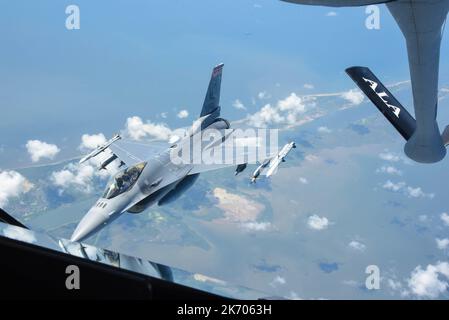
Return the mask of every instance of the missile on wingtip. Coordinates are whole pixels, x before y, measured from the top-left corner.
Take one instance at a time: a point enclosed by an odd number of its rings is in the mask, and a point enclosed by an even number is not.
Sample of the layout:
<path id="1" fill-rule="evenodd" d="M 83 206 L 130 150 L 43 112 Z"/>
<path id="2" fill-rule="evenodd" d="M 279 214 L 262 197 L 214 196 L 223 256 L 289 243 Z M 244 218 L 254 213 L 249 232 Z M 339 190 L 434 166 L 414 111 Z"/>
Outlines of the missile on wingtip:
<path id="1" fill-rule="evenodd" d="M 255 183 L 257 179 L 265 168 L 270 164 L 271 159 L 269 158 L 270 159 L 265 159 L 264 161 L 254 172 L 251 179 L 251 183 Z"/>
<path id="2" fill-rule="evenodd" d="M 90 159 L 96 156 L 105 150 L 113 143 L 116 141 L 121 139 L 121 136 L 118 134 L 116 134 L 109 140 L 104 144 L 98 147 L 90 153 L 84 157 L 79 161 L 80 164 L 85 162 Z"/>

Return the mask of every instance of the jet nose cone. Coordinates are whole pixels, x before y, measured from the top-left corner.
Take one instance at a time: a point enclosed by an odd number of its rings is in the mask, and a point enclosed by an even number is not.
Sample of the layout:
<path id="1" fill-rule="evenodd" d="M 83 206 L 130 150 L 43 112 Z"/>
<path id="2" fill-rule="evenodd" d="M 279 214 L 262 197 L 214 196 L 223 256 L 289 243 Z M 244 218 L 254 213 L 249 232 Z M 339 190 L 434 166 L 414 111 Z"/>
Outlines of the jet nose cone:
<path id="1" fill-rule="evenodd" d="M 82 219 L 77 226 L 71 237 L 71 241 L 75 241 L 78 242 L 83 240 L 87 238 L 100 229 L 105 225 L 109 218 L 109 215 L 105 212 L 98 208 L 92 208 Z"/>

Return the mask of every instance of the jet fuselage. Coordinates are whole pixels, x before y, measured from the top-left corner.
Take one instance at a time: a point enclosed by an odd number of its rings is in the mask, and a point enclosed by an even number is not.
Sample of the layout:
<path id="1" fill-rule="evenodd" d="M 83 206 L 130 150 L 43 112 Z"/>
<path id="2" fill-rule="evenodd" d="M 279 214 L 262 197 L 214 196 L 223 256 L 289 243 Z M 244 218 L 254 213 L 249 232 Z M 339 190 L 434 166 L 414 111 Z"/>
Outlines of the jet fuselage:
<path id="1" fill-rule="evenodd" d="M 109 183 L 104 193 L 83 218 L 76 229 L 71 239 L 73 241 L 80 241 L 90 236 L 117 218 L 126 211 L 133 213 L 139 213 L 159 202 L 166 195 L 175 189 L 179 183 L 186 178 L 192 166 L 188 164 L 183 164 L 177 165 L 170 160 L 170 147 L 168 149 L 152 158 L 121 171 L 114 176 Z M 160 184 L 165 179 L 169 180 L 168 184 Z M 182 191 L 186 191 L 185 187 Z"/>

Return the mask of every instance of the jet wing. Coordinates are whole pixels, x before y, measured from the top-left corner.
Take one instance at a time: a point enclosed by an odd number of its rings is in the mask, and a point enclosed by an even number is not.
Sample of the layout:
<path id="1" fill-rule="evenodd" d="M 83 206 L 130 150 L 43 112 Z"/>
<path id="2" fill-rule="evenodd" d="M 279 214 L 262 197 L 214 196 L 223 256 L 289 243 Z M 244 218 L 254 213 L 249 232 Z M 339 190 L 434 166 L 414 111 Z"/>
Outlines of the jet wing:
<path id="1" fill-rule="evenodd" d="M 213 130 L 213 133 L 217 134 L 211 142 L 207 137 L 198 133 L 190 138 L 183 139 L 172 152 L 181 154 L 186 152 L 186 158 L 180 157 L 180 161 L 191 166 L 191 169 L 188 174 L 191 175 L 246 164 L 259 164 L 276 156 L 279 152 L 277 145 L 271 144 L 266 141 L 266 137 L 248 136 L 232 130 Z M 195 156 L 195 149 L 190 145 L 200 145 L 202 151 L 198 150 L 201 154 L 201 158 Z"/>
<path id="2" fill-rule="evenodd" d="M 393 1 L 391 0 L 281 0 L 281 1 L 299 4 L 308 5 L 328 6 L 333 7 L 337 7 L 358 6 L 363 6 L 375 4 L 379 4 Z"/>
<path id="3" fill-rule="evenodd" d="M 148 159 L 153 156 L 163 151 L 168 149 L 167 143 L 158 141 L 145 143 L 136 141 L 124 140 L 118 135 L 115 135 L 114 137 L 98 147 L 80 160 L 80 164 L 101 155 L 106 155 L 106 158 L 101 157 L 100 160 L 99 170 L 104 169 L 111 163 L 117 159 L 121 162 L 121 166 L 125 165 L 130 166 Z"/>
<path id="4" fill-rule="evenodd" d="M 252 149 L 246 150 L 242 152 L 235 152 L 240 149 L 223 148 L 222 151 L 227 152 L 222 154 L 231 154 L 231 157 L 218 164 L 214 163 L 208 164 L 209 163 L 194 164 L 189 174 L 190 175 L 211 171 L 218 170 L 230 167 L 234 167 L 239 165 L 248 164 L 258 164 L 263 162 L 276 156 L 277 152 L 265 153 L 257 149 Z"/>
<path id="5" fill-rule="evenodd" d="M 269 152 L 256 148 L 245 149 L 243 152 L 240 148 L 234 148 L 231 150 L 228 148 L 222 146 L 222 152 L 229 152 L 234 156 L 221 164 L 206 164 L 208 163 L 194 165 L 189 174 L 189 175 L 201 173 L 246 164 L 260 164 L 260 165 L 256 172 L 258 171 L 257 176 L 265 169 L 267 169 L 267 176 L 271 176 L 275 171 L 286 155 L 290 152 L 292 148 L 296 148 L 295 142 L 287 143 L 280 151 L 273 151 Z"/>
<path id="6" fill-rule="evenodd" d="M 202 173 L 210 171 L 218 170 L 230 167 L 233 167 L 237 165 L 238 164 L 201 164 L 197 165 L 194 165 L 192 169 L 189 173 L 189 175 L 193 175 L 195 174 Z"/>
<path id="7" fill-rule="evenodd" d="M 157 154 L 162 152 L 168 149 L 167 143 L 161 142 L 142 143 L 142 142 L 124 140 L 120 140 L 109 146 L 109 148 L 113 154 L 117 156 L 119 160 L 126 164 L 127 166 L 131 166 L 135 164 L 146 160 Z"/>

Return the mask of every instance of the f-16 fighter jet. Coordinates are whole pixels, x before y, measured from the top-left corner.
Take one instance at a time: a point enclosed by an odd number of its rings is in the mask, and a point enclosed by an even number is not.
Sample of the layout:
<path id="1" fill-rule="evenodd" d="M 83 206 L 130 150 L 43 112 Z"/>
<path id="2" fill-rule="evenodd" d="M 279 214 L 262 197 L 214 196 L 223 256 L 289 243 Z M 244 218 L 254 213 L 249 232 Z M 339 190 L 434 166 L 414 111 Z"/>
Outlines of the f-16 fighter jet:
<path id="1" fill-rule="evenodd" d="M 219 103 L 223 64 L 214 67 L 200 116 L 183 137 L 170 145 L 166 145 L 156 152 L 149 145 L 135 144 L 140 148 L 133 150 L 120 145 L 120 136 L 115 136 L 110 140 L 85 157 L 80 161 L 85 161 L 102 153 L 108 148 L 112 155 L 100 165 L 100 169 L 105 168 L 114 161 L 118 161 L 127 167 L 115 174 L 111 179 L 104 193 L 81 220 L 72 235 L 71 241 L 82 241 L 106 226 L 126 212 L 133 213 L 140 213 L 154 204 L 162 205 L 170 203 L 176 200 L 189 188 L 193 185 L 202 172 L 224 168 L 237 165 L 236 173 L 242 172 L 252 158 L 256 164 L 261 153 L 259 149 L 245 147 L 239 150 L 231 142 L 238 137 L 234 133 L 239 130 L 231 129 L 228 121 L 220 117 L 220 108 Z M 271 152 L 271 148 L 263 155 L 263 159 L 272 158 L 271 154 L 278 154 L 278 149 Z M 284 148 L 278 156 L 283 158 L 287 152 Z M 232 153 L 226 152 L 232 148 Z M 223 160 L 223 155 L 226 161 L 216 161 Z"/>
<path id="2" fill-rule="evenodd" d="M 446 154 L 445 141 L 443 140 L 447 133 L 441 134 L 436 120 L 438 100 L 438 78 L 441 40 L 445 23 L 449 9 L 449 0 L 281 0 L 288 2 L 299 4 L 337 7 L 360 6 L 385 3 L 387 7 L 399 26 L 406 40 L 413 95 L 414 107 L 416 120 L 413 119 L 413 130 L 405 137 L 407 141 L 404 148 L 405 155 L 418 162 L 427 163 L 437 162 L 443 159 Z M 402 125 L 402 107 L 395 104 L 398 121 L 397 125 Z M 350 75 L 354 80 L 355 72 Z M 366 80 L 375 81 L 371 77 Z M 383 105 L 380 109 L 387 107 Z M 388 100 L 390 96 L 384 98 Z"/>

